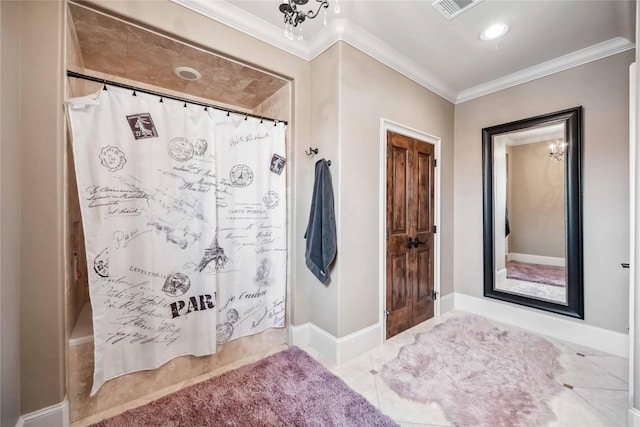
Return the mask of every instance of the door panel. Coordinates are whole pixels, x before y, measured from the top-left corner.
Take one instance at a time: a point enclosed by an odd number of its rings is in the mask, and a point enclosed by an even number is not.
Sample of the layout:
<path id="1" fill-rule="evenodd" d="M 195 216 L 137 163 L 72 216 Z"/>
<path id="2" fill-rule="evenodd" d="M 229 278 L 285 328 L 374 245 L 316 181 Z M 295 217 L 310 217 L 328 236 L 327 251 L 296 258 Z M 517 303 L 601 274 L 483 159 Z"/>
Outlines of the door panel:
<path id="1" fill-rule="evenodd" d="M 386 307 L 387 313 L 387 338 L 403 331 L 433 316 L 434 306 L 432 298 L 434 286 L 434 197 L 435 193 L 434 180 L 434 145 L 388 131 L 387 136 L 387 289 Z M 420 243 L 408 245 L 408 239 L 416 240 Z"/>
<path id="2" fill-rule="evenodd" d="M 424 249 L 419 250 L 417 254 L 417 266 L 416 275 L 415 296 L 413 306 L 414 325 L 433 317 L 434 313 L 434 302 L 433 298 L 434 282 L 433 265 L 434 255 L 431 244 Z"/>
<path id="3" fill-rule="evenodd" d="M 397 255 L 392 258 L 392 274 L 393 282 L 391 304 L 392 311 L 394 311 L 407 307 L 407 298 L 410 293 L 408 275 L 409 270 L 408 265 L 408 257 L 406 253 Z"/>
<path id="4" fill-rule="evenodd" d="M 417 161 L 417 168 L 416 172 L 417 178 L 417 189 L 418 203 L 416 208 L 417 212 L 417 231 L 422 232 L 427 231 L 431 232 L 435 223 L 434 212 L 434 184 L 433 180 L 434 174 L 434 166 L 433 145 L 425 143 L 420 141 L 416 141 L 414 150 Z"/>
<path id="5" fill-rule="evenodd" d="M 406 234 L 408 232 L 407 225 L 408 220 L 407 215 L 407 203 L 408 173 L 408 163 L 409 152 L 407 148 L 401 147 L 394 147 L 391 151 L 391 176 L 393 177 L 391 183 L 391 192 L 392 226 L 391 228 L 394 233 L 402 233 Z"/>

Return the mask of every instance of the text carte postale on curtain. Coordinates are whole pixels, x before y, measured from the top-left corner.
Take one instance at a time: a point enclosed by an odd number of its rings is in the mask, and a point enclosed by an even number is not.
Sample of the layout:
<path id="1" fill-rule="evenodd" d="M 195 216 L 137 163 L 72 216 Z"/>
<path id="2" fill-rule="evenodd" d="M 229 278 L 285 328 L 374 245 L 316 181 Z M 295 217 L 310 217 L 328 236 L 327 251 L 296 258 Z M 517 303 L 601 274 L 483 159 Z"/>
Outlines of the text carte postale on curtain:
<path id="1" fill-rule="evenodd" d="M 215 122 L 216 162 L 218 173 L 218 234 L 211 250 L 224 255 L 216 265 L 217 273 L 219 312 L 217 330 L 218 344 L 232 339 L 257 333 L 267 328 L 284 326 L 287 258 L 286 210 L 285 127 L 283 123 L 273 124 L 226 115 L 220 111 L 214 111 Z"/>
<path id="2" fill-rule="evenodd" d="M 218 179 L 217 168 L 216 118 L 211 110 L 167 100 L 160 103 L 158 97 L 110 87 L 108 91 L 70 100 L 68 110 L 72 130 L 74 158 L 84 228 L 94 329 L 95 361 L 92 395 L 108 380 L 130 372 L 155 368 L 180 355 L 205 355 L 215 353 L 216 343 L 225 341 L 220 324 L 232 323 L 234 312 L 222 308 L 218 291 L 222 272 L 230 259 L 219 244 L 221 230 L 218 215 L 220 201 L 233 196 L 236 187 L 230 188 L 226 179 Z M 241 303 L 236 309 L 238 319 L 246 313 Z M 233 338 L 248 334 L 243 331 L 232 332 Z M 244 163 L 254 163 L 255 153 Z"/>

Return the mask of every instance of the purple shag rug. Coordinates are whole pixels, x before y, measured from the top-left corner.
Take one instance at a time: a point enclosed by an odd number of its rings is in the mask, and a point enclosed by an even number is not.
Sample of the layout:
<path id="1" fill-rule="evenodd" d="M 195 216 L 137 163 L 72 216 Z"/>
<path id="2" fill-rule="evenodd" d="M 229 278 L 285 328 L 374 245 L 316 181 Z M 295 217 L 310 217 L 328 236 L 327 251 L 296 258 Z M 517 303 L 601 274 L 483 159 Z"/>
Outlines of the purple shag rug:
<path id="1" fill-rule="evenodd" d="M 527 281 L 529 282 L 545 284 L 557 286 L 566 286 L 566 278 L 565 267 L 561 266 L 554 266 L 538 264 L 513 261 L 509 261 L 506 265 L 507 273 L 507 278 Z"/>
<path id="2" fill-rule="evenodd" d="M 547 340 L 525 332 L 501 330 L 483 317 L 470 315 L 454 318 L 436 326 L 432 331 L 418 334 L 415 343 L 403 347 L 397 357 L 384 366 L 381 375 L 385 382 L 402 397 L 427 404 L 435 402 L 442 408 L 448 420 L 457 426 L 491 427 L 538 426 L 556 419 L 547 403 L 563 386 L 553 378 L 561 368 L 557 360 L 559 350 Z"/>
<path id="3" fill-rule="evenodd" d="M 340 379 L 328 371 L 305 352 L 295 346 L 284 351 L 173 393 L 143 406 L 129 410 L 115 417 L 101 421 L 93 426 L 115 427 L 150 426 L 257 426 L 397 426 L 392 420 L 380 412 L 363 397 L 352 390 Z"/>

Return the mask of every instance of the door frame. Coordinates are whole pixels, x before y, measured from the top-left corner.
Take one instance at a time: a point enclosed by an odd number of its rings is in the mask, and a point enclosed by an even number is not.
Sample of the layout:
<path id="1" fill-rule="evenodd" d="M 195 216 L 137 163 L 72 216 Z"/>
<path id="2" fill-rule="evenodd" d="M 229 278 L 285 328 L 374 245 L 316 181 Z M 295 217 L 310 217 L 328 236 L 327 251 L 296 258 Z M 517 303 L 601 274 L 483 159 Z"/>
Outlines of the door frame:
<path id="1" fill-rule="evenodd" d="M 441 150 L 441 138 L 384 118 L 380 118 L 380 133 L 379 146 L 380 154 L 379 177 L 379 237 L 381 235 L 379 251 L 379 321 L 381 333 L 380 343 L 384 343 L 386 339 L 386 321 L 384 313 L 386 309 L 386 204 L 386 168 L 387 158 L 386 154 L 387 144 L 387 131 L 403 135 L 434 145 L 435 158 L 439 163 Z M 441 164 L 435 168 L 435 224 L 438 231 L 435 235 L 434 272 L 434 289 L 439 297 L 435 300 L 434 313 L 435 318 L 440 317 L 440 304 L 441 300 L 440 287 L 441 233 L 442 228 L 440 224 L 441 212 L 441 176 L 440 172 Z"/>

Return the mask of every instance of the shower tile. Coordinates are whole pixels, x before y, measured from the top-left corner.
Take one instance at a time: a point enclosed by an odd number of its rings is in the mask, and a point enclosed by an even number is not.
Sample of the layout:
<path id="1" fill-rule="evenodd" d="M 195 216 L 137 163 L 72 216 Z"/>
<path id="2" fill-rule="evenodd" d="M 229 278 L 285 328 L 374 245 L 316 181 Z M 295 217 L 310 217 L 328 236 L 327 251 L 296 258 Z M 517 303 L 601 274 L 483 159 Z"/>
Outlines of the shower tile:
<path id="1" fill-rule="evenodd" d="M 149 393 L 169 387 L 175 387 L 181 384 L 188 379 L 200 374 L 201 367 L 196 356 L 183 356 L 171 360 L 157 369 L 136 372 L 116 378 L 106 382 L 101 388 L 97 394 L 98 400 L 98 410 L 103 411 L 123 403 L 127 401 L 136 399 Z"/>
<path id="2" fill-rule="evenodd" d="M 249 112 L 290 82 L 216 54 L 198 49 L 84 8 L 70 4 L 69 7 L 85 67 L 89 70 L 157 86 L 174 91 L 181 92 L 217 103 L 222 103 L 249 110 Z M 202 79 L 194 82 L 187 82 L 174 75 L 175 66 L 192 66 L 202 73 Z"/>
<path id="3" fill-rule="evenodd" d="M 70 411 L 69 416 L 71 422 L 84 418 L 98 411 L 97 396 L 89 397 L 93 379 L 93 343 L 88 343 L 69 348 L 67 355 L 68 359 L 67 363 L 68 369 L 68 388 L 67 393 Z"/>

